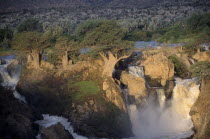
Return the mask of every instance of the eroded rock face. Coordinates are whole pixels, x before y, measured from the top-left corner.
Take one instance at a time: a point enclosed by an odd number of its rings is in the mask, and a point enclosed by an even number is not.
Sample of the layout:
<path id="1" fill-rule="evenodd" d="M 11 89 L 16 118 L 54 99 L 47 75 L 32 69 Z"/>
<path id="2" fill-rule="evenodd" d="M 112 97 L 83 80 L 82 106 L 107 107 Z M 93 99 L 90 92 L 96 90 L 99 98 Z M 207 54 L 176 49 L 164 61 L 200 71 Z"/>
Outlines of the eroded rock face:
<path id="1" fill-rule="evenodd" d="M 132 95 L 136 97 L 136 98 L 139 97 L 146 97 L 147 95 L 147 91 L 144 78 L 138 77 L 133 76 L 133 75 L 128 73 L 124 71 L 123 71 L 121 75 L 121 79 L 120 80 L 123 84 L 127 86 L 129 95 Z"/>
<path id="2" fill-rule="evenodd" d="M 41 138 L 44 139 L 74 139 L 72 135 L 66 130 L 65 129 L 59 122 L 58 124 L 50 126 L 51 127 L 45 128 L 41 131 Z"/>
<path id="3" fill-rule="evenodd" d="M 103 90 L 107 91 L 106 92 L 106 98 L 117 106 L 117 107 L 123 111 L 127 111 L 126 110 L 125 102 L 124 101 L 122 92 L 119 86 L 116 85 L 113 79 L 109 78 L 111 79 L 105 79 L 105 81 L 103 83 Z"/>
<path id="4" fill-rule="evenodd" d="M 194 59 L 200 62 L 203 61 L 209 61 L 210 63 L 210 55 L 207 53 L 210 51 L 206 51 L 204 52 L 200 52 L 196 53 L 193 57 Z"/>
<path id="5" fill-rule="evenodd" d="M 18 83 L 17 88 L 20 94 L 22 94 L 27 99 L 28 105 L 35 109 L 37 113 L 43 114 L 44 113 L 61 116 L 68 118 L 71 122 L 74 128 L 75 132 L 81 135 L 89 137 L 112 138 L 117 138 L 128 137 L 132 135 L 131 131 L 131 127 L 128 115 L 125 111 L 125 106 L 122 93 L 118 85 L 116 85 L 114 80 L 107 80 L 106 82 L 108 86 L 107 91 L 102 91 L 103 80 L 95 80 L 98 75 L 95 69 L 89 69 L 78 72 L 74 71 L 74 73 L 67 73 L 67 70 L 65 76 L 54 76 L 50 74 L 43 71 L 33 70 L 31 69 L 24 72 L 23 73 L 19 82 Z M 67 88 L 68 83 L 68 79 L 72 79 L 73 75 L 78 75 L 79 75 L 72 80 L 76 81 L 71 84 L 83 80 L 89 81 L 90 79 L 99 82 L 98 85 L 100 88 L 101 92 L 95 95 L 90 95 L 85 97 L 78 100 L 73 100 L 74 94 L 75 94 L 74 89 L 78 88 Z M 93 71 L 93 73 L 90 72 Z"/>
<path id="6" fill-rule="evenodd" d="M 145 74 L 145 75 L 150 77 L 153 80 L 159 80 L 162 86 L 164 86 L 166 85 L 166 81 L 172 79 L 174 75 L 174 66 L 173 62 L 168 59 L 163 53 L 158 53 L 151 56 L 145 57 L 145 60 L 142 60 L 141 65 L 142 66 L 144 66 Z"/>
<path id="7" fill-rule="evenodd" d="M 192 108 L 190 114 L 194 123 L 195 131 L 196 129 L 196 134 L 194 135 L 194 139 L 206 139 L 210 137 L 210 100 L 210 77 L 209 75 L 204 77 L 203 76 L 201 87 L 201 91 L 200 95 L 197 100 L 193 107 Z"/>

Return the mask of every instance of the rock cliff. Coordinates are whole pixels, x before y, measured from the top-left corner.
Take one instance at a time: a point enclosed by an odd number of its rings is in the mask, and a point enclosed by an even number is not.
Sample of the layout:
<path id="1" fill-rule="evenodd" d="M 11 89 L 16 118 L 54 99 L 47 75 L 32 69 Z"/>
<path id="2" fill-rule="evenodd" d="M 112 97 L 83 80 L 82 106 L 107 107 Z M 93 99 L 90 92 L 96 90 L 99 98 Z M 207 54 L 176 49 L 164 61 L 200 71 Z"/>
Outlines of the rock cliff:
<path id="1" fill-rule="evenodd" d="M 210 137 L 210 102 L 210 77 L 209 75 L 202 78 L 201 91 L 200 95 L 197 100 L 193 107 L 192 108 L 190 113 L 193 121 L 194 123 L 196 133 L 193 138 L 196 139 L 206 139 Z"/>
<path id="2" fill-rule="evenodd" d="M 196 53 L 193 57 L 194 59 L 200 62 L 201 61 L 209 61 L 210 63 L 210 56 L 209 51 L 204 51 L 206 52 L 200 52 Z"/>
<path id="3" fill-rule="evenodd" d="M 166 85 L 166 81 L 172 79 L 174 75 L 174 64 L 162 53 L 158 53 L 150 56 L 146 56 L 145 59 L 142 60 L 141 65 L 142 66 L 143 66 L 145 71 L 145 75 L 150 77 L 153 80 L 157 80 L 162 84 L 160 85 L 164 86 Z"/>

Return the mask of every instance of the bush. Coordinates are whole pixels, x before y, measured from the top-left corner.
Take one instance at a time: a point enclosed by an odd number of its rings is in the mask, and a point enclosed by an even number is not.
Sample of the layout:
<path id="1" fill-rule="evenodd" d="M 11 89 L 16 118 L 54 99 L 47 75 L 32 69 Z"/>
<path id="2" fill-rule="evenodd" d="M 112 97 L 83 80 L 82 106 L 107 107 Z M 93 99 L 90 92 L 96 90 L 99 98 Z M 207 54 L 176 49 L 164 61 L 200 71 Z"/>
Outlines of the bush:
<path id="1" fill-rule="evenodd" d="M 189 75 L 189 72 L 187 68 L 183 62 L 181 62 L 181 60 L 176 56 L 170 56 L 169 58 L 174 64 L 176 74 L 178 77 L 182 77 L 183 78 Z"/>
<path id="2" fill-rule="evenodd" d="M 210 75 L 210 62 L 206 61 L 202 62 L 198 62 L 190 67 L 190 70 L 192 74 L 192 77 L 195 77 L 203 75 Z"/>
<path id="3" fill-rule="evenodd" d="M 129 32 L 128 35 L 127 33 L 125 38 L 130 41 L 147 41 L 151 40 L 151 34 L 149 32 L 139 31 L 131 31 L 133 32 Z"/>
<path id="4" fill-rule="evenodd" d="M 195 14 L 191 16 L 180 22 L 165 28 L 157 30 L 156 32 L 162 34 L 162 36 L 159 36 L 156 40 L 160 42 L 179 43 L 190 43 L 194 45 L 197 45 L 210 41 L 210 25 L 209 27 L 210 21 L 210 13 L 205 13 L 207 14 Z"/>

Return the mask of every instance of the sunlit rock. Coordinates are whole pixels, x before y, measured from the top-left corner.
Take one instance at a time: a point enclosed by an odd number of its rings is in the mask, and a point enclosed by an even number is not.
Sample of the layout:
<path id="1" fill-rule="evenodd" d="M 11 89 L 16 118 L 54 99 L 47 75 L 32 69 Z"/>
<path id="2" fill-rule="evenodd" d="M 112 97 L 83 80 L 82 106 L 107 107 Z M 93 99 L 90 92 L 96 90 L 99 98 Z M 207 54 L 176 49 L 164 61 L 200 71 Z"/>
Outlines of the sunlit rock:
<path id="1" fill-rule="evenodd" d="M 210 137 L 210 102 L 210 76 L 206 76 L 202 78 L 201 88 L 201 92 L 199 97 L 195 104 L 193 106 L 190 113 L 191 116 L 195 127 L 196 134 L 194 135 L 194 139 L 206 139 Z"/>
<path id="2" fill-rule="evenodd" d="M 204 52 L 199 52 L 194 55 L 193 58 L 198 61 L 209 61 L 210 63 L 210 54 L 207 54 L 210 52 L 206 51 Z"/>
<path id="3" fill-rule="evenodd" d="M 141 66 L 143 66 L 145 71 L 145 75 L 149 76 L 152 79 L 156 80 L 160 80 L 161 85 L 164 86 L 166 85 L 166 81 L 172 78 L 173 78 L 174 74 L 174 65 L 163 53 L 159 53 L 151 56 L 145 57 L 145 60 L 142 60 Z"/>

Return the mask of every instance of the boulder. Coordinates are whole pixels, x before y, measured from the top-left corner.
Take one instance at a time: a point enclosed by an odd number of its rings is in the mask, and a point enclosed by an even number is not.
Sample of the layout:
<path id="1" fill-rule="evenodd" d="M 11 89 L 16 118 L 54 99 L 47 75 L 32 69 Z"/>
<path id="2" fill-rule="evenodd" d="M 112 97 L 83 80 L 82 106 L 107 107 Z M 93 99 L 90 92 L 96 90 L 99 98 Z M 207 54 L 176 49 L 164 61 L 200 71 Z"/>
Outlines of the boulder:
<path id="1" fill-rule="evenodd" d="M 74 139 L 72 135 L 66 130 L 65 129 L 59 122 L 58 124 L 54 125 L 51 126 L 46 128 L 42 129 L 41 134 L 41 138 L 44 139 Z"/>
<path id="2" fill-rule="evenodd" d="M 197 100 L 193 107 L 192 106 L 190 114 L 194 123 L 194 125 L 196 133 L 193 138 L 196 139 L 206 139 L 210 137 L 210 102 L 210 77 L 209 75 L 204 77 L 203 76 L 201 87 L 201 91 L 200 95 Z"/>
<path id="3" fill-rule="evenodd" d="M 126 108 L 122 92 L 120 88 L 115 82 L 112 78 L 108 78 L 104 80 L 103 85 L 103 90 L 106 91 L 106 98 L 114 104 L 121 110 L 123 111 L 127 111 Z"/>
<path id="4" fill-rule="evenodd" d="M 170 99 L 172 97 L 174 86 L 175 88 L 175 82 L 173 81 L 168 81 L 165 87 L 164 88 L 165 91 L 164 92 L 167 99 Z"/>
<path id="5" fill-rule="evenodd" d="M 144 79 L 145 78 L 137 77 L 133 76 L 133 75 L 128 73 L 124 71 L 123 71 L 121 75 L 120 81 L 125 85 L 127 86 L 129 95 L 135 96 L 136 98 L 139 97 L 146 97 L 147 95 L 146 83 Z"/>
<path id="6" fill-rule="evenodd" d="M 159 81 L 163 87 L 164 86 L 166 85 L 166 81 L 170 80 L 174 75 L 174 66 L 173 62 L 168 59 L 164 54 L 160 52 L 160 53 L 155 54 L 147 57 L 145 57 L 145 59 L 141 61 L 141 66 L 143 66 L 145 71 L 145 75 L 150 77 L 153 80 L 159 80 Z"/>
<path id="7" fill-rule="evenodd" d="M 196 53 L 193 57 L 194 59 L 200 62 L 203 61 L 209 61 L 210 63 L 210 55 L 209 53 L 208 55 L 209 51 L 204 51 L 206 52 L 200 52 Z"/>
<path id="8" fill-rule="evenodd" d="M 2 65 L 6 64 L 6 61 L 4 59 L 0 59 L 0 65 Z"/>
<path id="9" fill-rule="evenodd" d="M 16 74 L 20 74 L 20 72 L 21 66 L 17 60 L 14 60 L 10 61 L 10 62 L 7 67 L 7 70 L 10 76 L 13 77 L 18 75 Z"/>

